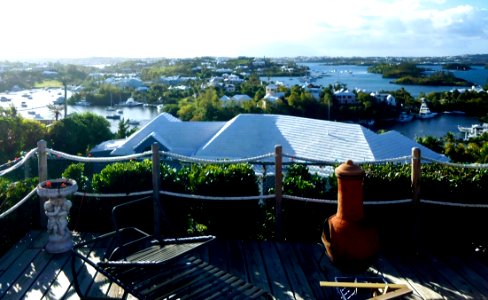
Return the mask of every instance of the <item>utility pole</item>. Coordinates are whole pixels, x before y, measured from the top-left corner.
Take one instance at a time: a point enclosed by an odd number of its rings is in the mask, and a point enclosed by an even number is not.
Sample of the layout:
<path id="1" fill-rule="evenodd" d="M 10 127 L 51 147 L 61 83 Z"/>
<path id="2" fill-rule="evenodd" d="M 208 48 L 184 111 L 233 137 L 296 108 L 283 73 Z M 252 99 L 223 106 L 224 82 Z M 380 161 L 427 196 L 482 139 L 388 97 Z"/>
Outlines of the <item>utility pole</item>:
<path id="1" fill-rule="evenodd" d="M 67 84 L 66 80 L 63 80 L 64 90 L 64 118 L 67 118 Z"/>

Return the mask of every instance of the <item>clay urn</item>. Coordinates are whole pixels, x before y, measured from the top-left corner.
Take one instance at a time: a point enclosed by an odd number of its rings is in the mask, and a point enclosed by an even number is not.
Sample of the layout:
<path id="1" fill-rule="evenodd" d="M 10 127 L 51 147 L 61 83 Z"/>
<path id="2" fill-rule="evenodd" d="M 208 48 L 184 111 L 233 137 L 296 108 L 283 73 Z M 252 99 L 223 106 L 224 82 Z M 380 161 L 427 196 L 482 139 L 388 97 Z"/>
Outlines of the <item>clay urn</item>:
<path id="1" fill-rule="evenodd" d="M 338 207 L 336 213 L 325 220 L 321 239 L 326 249 L 326 252 L 330 259 L 337 267 L 346 271 L 361 271 L 366 270 L 373 261 L 377 253 L 379 246 L 379 240 L 377 230 L 367 222 L 364 217 L 363 204 L 363 187 L 364 171 L 350 160 L 340 165 L 335 171 L 337 177 L 338 187 Z"/>

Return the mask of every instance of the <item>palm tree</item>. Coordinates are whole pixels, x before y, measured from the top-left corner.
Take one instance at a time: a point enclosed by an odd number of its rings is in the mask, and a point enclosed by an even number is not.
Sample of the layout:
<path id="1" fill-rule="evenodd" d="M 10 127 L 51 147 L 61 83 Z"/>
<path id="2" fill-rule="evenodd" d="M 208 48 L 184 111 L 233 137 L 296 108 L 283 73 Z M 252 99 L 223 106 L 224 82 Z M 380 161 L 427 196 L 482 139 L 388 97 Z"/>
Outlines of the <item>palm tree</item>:
<path id="1" fill-rule="evenodd" d="M 64 107 L 53 105 L 55 104 L 50 104 L 46 106 L 54 115 L 55 116 L 55 120 L 58 121 L 60 115 L 61 115 L 63 108 Z"/>

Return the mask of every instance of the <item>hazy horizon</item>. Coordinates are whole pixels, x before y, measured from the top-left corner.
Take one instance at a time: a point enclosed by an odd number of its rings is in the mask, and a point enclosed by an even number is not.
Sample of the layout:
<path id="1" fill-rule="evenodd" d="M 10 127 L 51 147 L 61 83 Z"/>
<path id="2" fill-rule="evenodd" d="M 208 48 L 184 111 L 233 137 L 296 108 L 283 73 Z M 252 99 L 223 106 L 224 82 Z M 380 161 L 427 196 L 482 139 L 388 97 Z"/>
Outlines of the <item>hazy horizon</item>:
<path id="1" fill-rule="evenodd" d="M 326 1 L 304 0 L 300 1 L 282 0 L 257 1 L 251 0 L 239 4 L 218 0 L 199 1 L 193 0 L 166 1 L 144 0 L 136 2 L 124 0 L 85 1 L 37 0 L 8 0 L 0 2 L 0 9 L 3 13 L 0 23 L 2 42 L 0 60 L 25 60 L 98 58 L 190 58 L 206 56 L 219 57 L 235 57 L 239 56 L 266 57 L 326 56 L 333 57 L 412 57 L 451 56 L 488 53 L 488 3 L 484 0 L 449 1 L 445 0 L 376 0 L 364 1 L 356 0 Z"/>

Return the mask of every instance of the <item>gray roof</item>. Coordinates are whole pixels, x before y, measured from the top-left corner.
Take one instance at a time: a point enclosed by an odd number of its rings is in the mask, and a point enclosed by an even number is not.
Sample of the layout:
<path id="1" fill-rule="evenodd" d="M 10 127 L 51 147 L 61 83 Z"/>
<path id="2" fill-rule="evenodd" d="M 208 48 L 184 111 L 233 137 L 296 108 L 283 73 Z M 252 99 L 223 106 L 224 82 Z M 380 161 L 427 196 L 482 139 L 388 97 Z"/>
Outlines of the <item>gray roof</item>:
<path id="1" fill-rule="evenodd" d="M 212 137 L 221 127 L 225 125 L 225 122 L 184 122 L 166 113 L 162 113 L 157 117 L 126 139 L 122 145 L 112 151 L 110 155 L 127 155 L 145 151 L 152 143 L 157 142 L 167 151 L 189 156 L 194 155 L 198 148 Z"/>
<path id="2" fill-rule="evenodd" d="M 163 113 L 131 136 L 122 144 L 112 151 L 111 155 L 125 155 L 143 151 L 154 142 L 159 142 L 165 150 L 179 154 L 204 158 L 247 158 L 273 152 L 276 145 L 281 145 L 284 153 L 289 155 L 317 160 L 337 161 L 341 162 L 350 159 L 357 162 L 388 159 L 411 155 L 412 147 L 419 147 L 422 152 L 422 156 L 444 161 L 448 161 L 446 157 L 432 151 L 395 131 L 378 134 L 360 125 L 356 124 L 328 121 L 283 115 L 259 114 L 241 114 L 226 122 L 182 122 L 168 114 Z"/>

